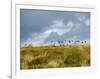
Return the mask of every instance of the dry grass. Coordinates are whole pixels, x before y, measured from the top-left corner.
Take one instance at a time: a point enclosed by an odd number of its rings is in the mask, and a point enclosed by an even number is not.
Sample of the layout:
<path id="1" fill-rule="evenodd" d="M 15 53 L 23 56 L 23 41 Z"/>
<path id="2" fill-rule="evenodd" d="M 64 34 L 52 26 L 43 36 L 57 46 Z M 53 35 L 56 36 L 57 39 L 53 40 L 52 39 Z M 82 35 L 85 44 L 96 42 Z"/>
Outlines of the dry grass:
<path id="1" fill-rule="evenodd" d="M 90 64 L 90 45 L 77 45 L 73 46 L 52 46 L 36 47 L 23 47 L 21 48 L 20 57 L 20 68 L 23 69 L 32 69 L 47 68 L 53 68 L 68 67 L 74 67 L 89 66 Z"/>

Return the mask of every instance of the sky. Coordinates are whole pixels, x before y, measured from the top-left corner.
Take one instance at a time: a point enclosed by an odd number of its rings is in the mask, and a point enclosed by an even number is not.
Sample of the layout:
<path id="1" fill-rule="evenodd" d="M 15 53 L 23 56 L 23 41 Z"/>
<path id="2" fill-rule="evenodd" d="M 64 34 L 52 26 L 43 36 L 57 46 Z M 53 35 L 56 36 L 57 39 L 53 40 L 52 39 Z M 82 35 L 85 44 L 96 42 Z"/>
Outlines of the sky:
<path id="1" fill-rule="evenodd" d="M 28 44 L 32 43 L 33 44 L 48 43 L 52 41 L 65 40 L 73 39 L 74 40 L 78 39 L 79 40 L 90 40 L 90 13 L 88 12 L 80 12 L 76 11 L 78 12 L 72 11 L 61 11 L 45 10 L 28 9 L 20 9 L 20 37 L 21 45 Z"/>

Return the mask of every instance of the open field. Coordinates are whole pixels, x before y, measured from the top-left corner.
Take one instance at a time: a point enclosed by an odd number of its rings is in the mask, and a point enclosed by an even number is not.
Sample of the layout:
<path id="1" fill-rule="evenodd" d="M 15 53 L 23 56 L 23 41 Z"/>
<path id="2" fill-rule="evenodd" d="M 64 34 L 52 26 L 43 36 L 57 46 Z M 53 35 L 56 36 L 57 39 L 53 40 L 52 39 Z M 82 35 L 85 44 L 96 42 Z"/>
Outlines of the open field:
<path id="1" fill-rule="evenodd" d="M 66 46 L 50 46 L 34 47 L 21 47 L 20 50 L 21 48 L 20 53 L 20 69 L 34 69 L 49 68 L 54 68 L 69 67 L 77 67 L 86 66 L 90 66 L 90 45 L 84 44 L 86 45 L 76 45 L 68 46 L 70 45 Z"/>

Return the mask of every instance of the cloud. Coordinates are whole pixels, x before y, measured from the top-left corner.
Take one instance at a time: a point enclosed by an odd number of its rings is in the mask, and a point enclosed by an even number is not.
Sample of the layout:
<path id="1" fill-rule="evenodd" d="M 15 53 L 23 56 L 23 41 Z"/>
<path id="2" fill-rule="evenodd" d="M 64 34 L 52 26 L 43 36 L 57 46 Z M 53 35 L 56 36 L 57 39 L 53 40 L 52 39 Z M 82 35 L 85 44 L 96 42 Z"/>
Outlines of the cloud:
<path id="1" fill-rule="evenodd" d="M 61 28 L 65 27 L 65 25 L 63 21 L 64 20 L 58 19 L 60 20 L 55 20 L 51 23 L 54 23 L 49 27 L 56 28 Z"/>
<path id="2" fill-rule="evenodd" d="M 73 28 L 74 27 L 74 23 L 72 21 L 68 21 L 67 26 L 69 28 Z"/>
<path id="3" fill-rule="evenodd" d="M 82 22 L 83 21 L 86 19 L 86 16 L 82 15 L 78 17 L 78 20 Z"/>
<path id="4" fill-rule="evenodd" d="M 45 39 L 52 33 L 57 33 L 59 37 L 63 39 L 66 38 L 76 38 L 87 39 L 89 38 L 90 30 L 90 13 L 88 12 L 82 12 L 60 11 L 56 11 L 40 10 L 24 9 L 19 10 L 21 11 L 20 18 L 21 18 L 20 21 L 21 40 L 21 44 L 26 43 L 32 43 L 30 42 L 37 44 L 35 43 L 40 43 L 44 42 Z"/>
<path id="5" fill-rule="evenodd" d="M 27 40 L 28 43 L 33 43 L 34 44 L 39 43 L 43 43 L 43 42 L 51 33 L 55 32 L 59 35 L 63 35 L 65 33 L 70 32 L 73 27 L 75 27 L 76 23 L 75 25 L 72 21 L 69 21 L 65 23 L 64 22 L 63 20 L 54 20 L 50 26 L 48 26 L 49 28 L 44 31 L 40 33 L 35 33 L 31 34 L 30 39 Z M 52 39 L 53 39 L 53 38 L 52 37 Z"/>
<path id="6" fill-rule="evenodd" d="M 47 38 L 49 34 L 44 32 L 39 34 L 34 35 L 33 33 L 32 38 L 32 40 L 35 41 L 39 41 L 41 44 L 44 40 L 45 38 L 46 40 L 46 36 Z"/>
<path id="7" fill-rule="evenodd" d="M 51 24 L 47 30 L 44 32 L 50 34 L 52 32 L 56 32 L 60 35 L 64 35 L 63 34 L 70 31 L 72 26 L 68 24 L 70 23 L 68 21 L 67 25 L 66 22 L 65 24 L 63 20 L 55 20 L 54 19 L 53 24 Z"/>
<path id="8" fill-rule="evenodd" d="M 91 20 L 87 19 L 85 21 L 86 26 L 90 26 L 90 21 Z"/>
<path id="9" fill-rule="evenodd" d="M 52 32 L 56 32 L 60 35 L 62 35 L 67 32 L 69 32 L 73 29 L 77 28 L 81 25 L 78 23 L 73 23 L 75 22 L 68 20 L 70 21 L 64 22 L 64 20 L 54 20 L 52 25 L 48 26 L 50 27 L 44 32 L 50 34 Z"/>
<path id="10" fill-rule="evenodd" d="M 77 15 L 79 21 L 83 23 L 87 26 L 90 26 L 90 16 L 86 16 L 83 14 L 84 15 L 78 14 L 80 15 Z"/>

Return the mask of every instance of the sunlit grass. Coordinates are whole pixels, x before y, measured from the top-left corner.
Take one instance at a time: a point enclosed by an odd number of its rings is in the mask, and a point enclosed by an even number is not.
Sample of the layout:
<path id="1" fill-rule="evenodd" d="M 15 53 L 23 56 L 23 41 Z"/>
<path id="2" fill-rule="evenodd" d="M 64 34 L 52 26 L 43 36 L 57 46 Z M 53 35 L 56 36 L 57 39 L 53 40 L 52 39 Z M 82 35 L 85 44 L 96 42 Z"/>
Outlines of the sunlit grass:
<path id="1" fill-rule="evenodd" d="M 88 45 L 84 44 L 86 45 L 81 45 L 65 46 L 52 46 L 36 47 L 21 47 L 20 56 L 20 68 L 23 69 L 33 69 L 48 68 L 54 68 L 69 67 L 77 67 L 86 66 L 90 66 L 90 45 Z"/>

